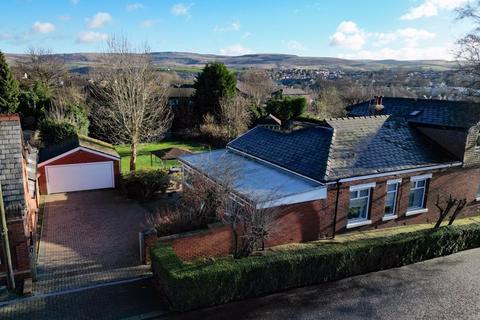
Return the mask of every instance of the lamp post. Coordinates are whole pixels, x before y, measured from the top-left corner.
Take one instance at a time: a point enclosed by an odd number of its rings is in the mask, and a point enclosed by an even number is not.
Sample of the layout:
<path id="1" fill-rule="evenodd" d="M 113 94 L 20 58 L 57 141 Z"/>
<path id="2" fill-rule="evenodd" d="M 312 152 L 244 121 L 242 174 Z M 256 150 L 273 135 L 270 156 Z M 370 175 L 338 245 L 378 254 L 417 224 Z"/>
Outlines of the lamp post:
<path id="1" fill-rule="evenodd" d="M 1 230 L 1 234 L 3 242 L 3 248 L 6 264 L 7 262 L 7 270 L 8 282 L 11 290 L 15 290 L 15 283 L 13 271 L 12 262 L 9 243 L 8 235 L 8 231 L 6 218 L 6 214 L 3 199 L 2 188 L 0 182 L 0 208 Z"/>

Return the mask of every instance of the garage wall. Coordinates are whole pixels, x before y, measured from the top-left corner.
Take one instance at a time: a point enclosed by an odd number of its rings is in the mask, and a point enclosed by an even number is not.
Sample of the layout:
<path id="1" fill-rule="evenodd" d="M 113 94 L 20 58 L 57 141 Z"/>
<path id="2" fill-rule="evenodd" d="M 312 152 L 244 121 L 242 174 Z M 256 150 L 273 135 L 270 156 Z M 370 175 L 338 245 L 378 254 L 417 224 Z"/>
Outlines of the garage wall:
<path id="1" fill-rule="evenodd" d="M 47 164 L 47 166 L 52 165 L 56 165 L 75 164 L 89 162 L 97 162 L 114 161 L 114 168 L 115 182 L 117 186 L 120 170 L 120 161 L 116 161 L 106 157 L 81 150 L 79 150 Z M 42 194 L 47 194 L 46 177 L 45 170 L 45 166 L 43 166 L 38 169 L 39 176 L 40 175 L 38 180 L 40 192 Z"/>

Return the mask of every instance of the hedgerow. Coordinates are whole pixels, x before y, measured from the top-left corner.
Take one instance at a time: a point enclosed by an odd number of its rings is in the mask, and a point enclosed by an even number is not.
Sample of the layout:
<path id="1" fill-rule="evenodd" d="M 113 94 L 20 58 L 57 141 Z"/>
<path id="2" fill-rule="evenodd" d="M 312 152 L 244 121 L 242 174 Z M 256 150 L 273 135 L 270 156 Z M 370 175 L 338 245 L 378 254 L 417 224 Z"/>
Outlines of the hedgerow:
<path id="1" fill-rule="evenodd" d="M 227 258 L 206 262 L 182 262 L 169 244 L 159 243 L 151 251 L 153 272 L 159 286 L 170 302 L 173 310 L 183 311 L 220 304 L 235 300 L 258 296 L 283 290 L 331 281 L 347 277 L 409 264 L 480 246 L 480 224 L 469 224 L 458 226 L 446 226 L 436 230 L 430 229 L 380 238 L 366 239 L 344 243 L 326 244 L 314 248 L 276 252 L 260 256 L 253 256 L 236 260 Z"/>

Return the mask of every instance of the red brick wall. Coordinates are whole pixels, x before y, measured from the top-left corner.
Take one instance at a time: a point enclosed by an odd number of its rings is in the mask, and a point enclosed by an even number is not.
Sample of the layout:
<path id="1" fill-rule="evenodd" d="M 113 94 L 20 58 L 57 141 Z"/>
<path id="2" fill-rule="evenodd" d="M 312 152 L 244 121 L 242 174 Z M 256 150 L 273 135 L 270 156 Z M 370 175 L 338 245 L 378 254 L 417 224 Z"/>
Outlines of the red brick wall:
<path id="1" fill-rule="evenodd" d="M 433 172 L 427 191 L 427 204 L 428 212 L 410 216 L 405 215 L 408 204 L 408 197 L 410 189 L 410 177 L 424 174 L 429 172 L 418 172 L 413 174 L 392 176 L 346 183 L 341 185 L 339 196 L 336 227 L 336 234 L 346 232 L 424 223 L 435 222 L 438 216 L 438 211 L 434 205 L 438 194 L 445 196 L 451 195 L 460 199 L 466 196 L 468 205 L 464 210 L 460 217 L 479 214 L 480 202 L 475 201 L 475 196 L 480 180 L 480 169 L 465 169 L 461 168 Z M 285 206 L 281 208 L 281 213 L 277 219 L 266 243 L 267 247 L 281 244 L 311 241 L 331 236 L 333 232 L 333 222 L 337 190 L 336 185 L 330 185 L 327 194 L 327 199 Z M 166 241 L 171 242 L 174 250 L 182 260 L 191 260 L 203 257 L 222 256 L 231 253 L 234 247 L 232 232 L 228 226 L 217 226 L 206 231 L 184 234 L 168 237 Z M 362 184 L 376 181 L 376 185 L 371 195 L 370 219 L 373 224 L 350 229 L 346 229 L 350 195 L 349 186 Z M 383 222 L 387 180 L 402 178 L 397 201 L 397 219 Z"/>
<path id="2" fill-rule="evenodd" d="M 79 150 L 47 164 L 47 166 L 56 165 L 75 164 L 89 162 L 97 162 L 114 161 L 114 171 L 116 182 L 120 174 L 120 162 L 106 157 L 81 150 Z M 46 180 L 45 171 L 45 166 L 43 166 L 38 168 L 39 178 L 39 188 L 41 194 L 47 194 Z"/>
<path id="3" fill-rule="evenodd" d="M 437 195 L 444 196 L 451 195 L 459 199 L 466 197 L 468 205 L 459 217 L 480 214 L 480 202 L 475 201 L 475 197 L 478 186 L 480 183 L 480 169 L 461 169 L 452 169 L 433 172 L 428 188 L 426 207 L 428 208 L 428 212 L 410 216 L 405 215 L 407 210 L 410 187 L 410 177 L 425 174 L 430 172 L 420 172 L 412 174 L 391 176 L 375 180 L 371 179 L 346 183 L 341 186 L 337 219 L 336 232 L 356 231 L 413 224 L 435 222 L 438 216 L 438 210 L 435 205 Z M 349 188 L 351 185 L 367 183 L 370 182 L 376 182 L 376 186 L 373 191 L 371 199 L 370 218 L 373 224 L 356 228 L 346 230 L 348 209 L 349 203 Z M 388 221 L 383 221 L 387 180 L 393 179 L 402 178 L 402 182 L 399 191 L 397 202 L 397 219 Z M 336 190 L 329 190 L 328 197 L 334 197 Z"/>
<path id="4" fill-rule="evenodd" d="M 204 257 L 214 257 L 227 255 L 233 251 L 234 245 L 234 240 L 232 232 L 229 226 L 219 225 L 221 226 L 216 225 L 209 229 L 196 232 L 183 234 L 176 238 L 172 239 L 164 240 L 172 243 L 172 246 L 177 255 L 183 260 L 192 260 Z"/>
<path id="5" fill-rule="evenodd" d="M 12 258 L 12 263 L 14 272 L 24 272 L 30 270 L 30 265 L 28 249 L 29 242 L 29 238 L 25 234 L 24 223 L 21 219 L 16 221 L 8 222 L 7 226 L 8 230 L 9 239 L 10 245 L 10 250 Z M 0 271 L 5 273 L 6 269 L 6 264 L 2 263 L 0 266 Z M 2 262 L 6 262 L 4 260 L 3 252 L 0 247 L 0 251 Z"/>

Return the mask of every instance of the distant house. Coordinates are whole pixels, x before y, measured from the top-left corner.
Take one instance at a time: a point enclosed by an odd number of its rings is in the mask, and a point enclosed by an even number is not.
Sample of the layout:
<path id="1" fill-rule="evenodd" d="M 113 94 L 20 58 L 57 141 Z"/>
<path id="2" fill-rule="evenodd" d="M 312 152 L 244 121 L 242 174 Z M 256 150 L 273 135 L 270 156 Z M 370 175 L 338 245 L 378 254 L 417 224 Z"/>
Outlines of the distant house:
<path id="1" fill-rule="evenodd" d="M 0 115 L 0 179 L 3 195 L 3 201 L 6 212 L 8 233 L 14 273 L 16 279 L 28 278 L 32 276 L 32 268 L 34 268 L 34 250 L 28 250 L 34 247 L 36 239 L 38 196 L 36 167 L 37 163 L 37 150 L 24 141 L 19 117 L 15 115 Z M 7 270 L 1 245 L 0 248 L 0 282 L 5 282 Z"/>
<path id="2" fill-rule="evenodd" d="M 353 230 L 363 230 L 437 221 L 438 213 L 435 203 L 438 197 L 452 196 L 460 199 L 465 197 L 468 203 L 462 214 L 467 216 L 479 214 L 480 205 L 480 105 L 463 102 L 386 98 L 377 97 L 373 100 L 349 107 L 350 117 L 327 120 L 325 124 L 311 125 L 288 132 L 282 132 L 257 127 L 229 143 L 225 149 L 181 157 L 186 179 L 192 171 L 215 180 L 216 166 L 236 164 L 240 171 L 236 179 L 231 201 L 241 205 L 247 202 L 259 208 L 278 207 L 281 213 L 277 218 L 275 230 L 267 242 L 269 246 L 292 242 L 310 241 Z M 225 249 L 219 250 L 215 254 L 226 254 Z"/>
<path id="3" fill-rule="evenodd" d="M 195 93 L 195 88 L 193 88 L 193 85 L 177 85 L 169 88 L 168 93 L 168 103 L 174 115 L 173 122 L 171 127 L 171 131 L 174 132 L 183 130 L 187 128 L 191 128 L 193 115 L 193 97 Z"/>
<path id="4" fill-rule="evenodd" d="M 308 105 L 309 104 L 313 101 L 313 100 L 309 94 L 305 91 L 299 88 L 282 87 L 278 89 L 271 93 L 272 98 L 277 98 L 285 96 L 288 97 L 294 97 L 298 98 L 302 97 L 306 99 Z"/>

